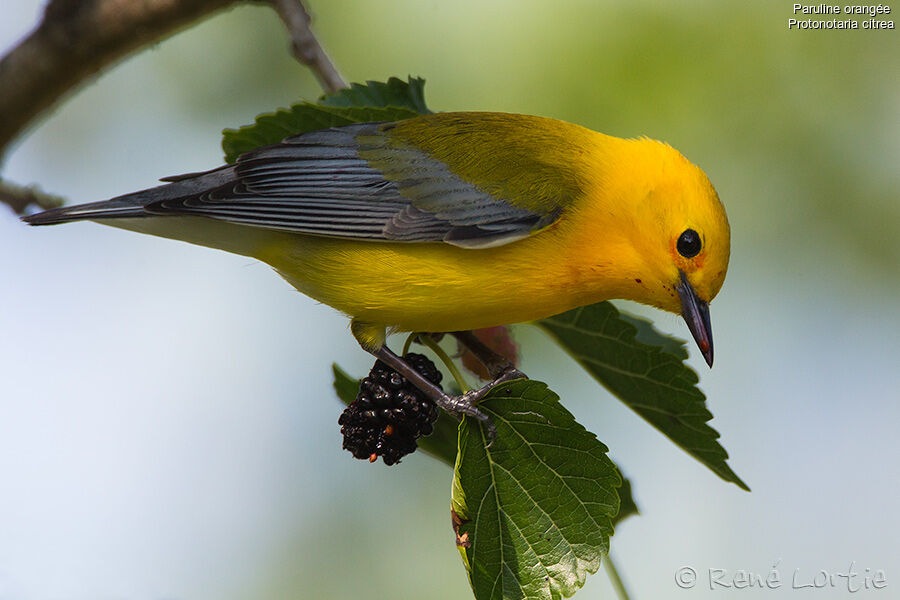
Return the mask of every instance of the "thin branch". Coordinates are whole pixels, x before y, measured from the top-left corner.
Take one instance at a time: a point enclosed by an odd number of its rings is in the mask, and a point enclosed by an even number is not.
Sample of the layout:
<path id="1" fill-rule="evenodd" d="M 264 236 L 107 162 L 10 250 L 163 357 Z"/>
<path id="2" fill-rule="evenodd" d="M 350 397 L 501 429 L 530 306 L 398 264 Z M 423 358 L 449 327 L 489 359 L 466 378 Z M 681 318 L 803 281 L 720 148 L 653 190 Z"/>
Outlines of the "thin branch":
<path id="1" fill-rule="evenodd" d="M 41 117 L 77 88 L 132 52 L 154 43 L 213 12 L 238 3 L 244 0 L 50 0 L 39 25 L 0 60 L 0 165 L 11 144 Z M 299 0 L 268 0 L 289 29 L 295 58 L 312 70 L 326 93 L 347 87 L 311 30 L 309 14 Z M 31 202 L 42 208 L 50 208 L 60 199 L 35 190 L 0 181 L 0 201 L 20 214 Z"/>
<path id="2" fill-rule="evenodd" d="M 310 27 L 311 19 L 301 0 L 269 0 L 287 28 L 292 40 L 292 51 L 297 60 L 312 70 L 322 88 L 329 94 L 348 87 L 329 58 Z"/>
<path id="3" fill-rule="evenodd" d="M 421 344 L 428 346 L 444 364 L 460 388 L 462 393 L 467 393 L 472 389 L 450 356 L 440 347 L 438 343 L 431 335 L 425 334 L 420 334 L 418 338 Z"/>
<path id="4" fill-rule="evenodd" d="M 90 79 L 103 69 L 137 49 L 158 41 L 162 38 L 208 14 L 236 2 L 238 0 L 50 0 L 38 27 L 0 60 L 0 135 L 0 159 L 8 147 L 39 115 L 43 114 L 73 89 Z"/>
<path id="5" fill-rule="evenodd" d="M 608 553 L 603 555 L 602 562 L 613 587 L 619 600 L 629 600 L 630 597 L 618 572 Z"/>
<path id="6" fill-rule="evenodd" d="M 34 205 L 41 209 L 46 210 L 64 205 L 64 200 L 60 197 L 44 193 L 35 186 L 22 187 L 0 181 L 0 202 L 9 206 L 18 214 L 22 214 L 29 205 Z"/>

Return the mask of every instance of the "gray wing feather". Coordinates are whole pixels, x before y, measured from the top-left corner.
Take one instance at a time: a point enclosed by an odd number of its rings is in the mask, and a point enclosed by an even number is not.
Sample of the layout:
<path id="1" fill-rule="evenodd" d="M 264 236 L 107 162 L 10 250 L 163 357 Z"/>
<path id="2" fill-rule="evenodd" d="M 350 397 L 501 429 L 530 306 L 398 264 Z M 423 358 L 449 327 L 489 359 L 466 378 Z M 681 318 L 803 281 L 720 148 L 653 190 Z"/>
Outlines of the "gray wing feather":
<path id="1" fill-rule="evenodd" d="M 282 143 L 254 150 L 241 156 L 236 163 L 207 172 L 167 178 L 169 184 L 82 207 L 67 207 L 40 219 L 40 214 L 33 217 L 35 224 L 78 219 L 176 215 L 197 215 L 240 224 L 316 235 L 384 241 L 434 242 L 441 241 L 467 247 L 488 247 L 516 240 L 555 220 L 512 205 L 483 192 L 454 175 L 445 165 L 412 148 L 389 148 L 381 129 L 385 124 L 369 123 L 317 131 L 286 138 Z M 379 163 L 379 169 L 373 168 L 359 151 L 374 149 L 390 159 Z"/>

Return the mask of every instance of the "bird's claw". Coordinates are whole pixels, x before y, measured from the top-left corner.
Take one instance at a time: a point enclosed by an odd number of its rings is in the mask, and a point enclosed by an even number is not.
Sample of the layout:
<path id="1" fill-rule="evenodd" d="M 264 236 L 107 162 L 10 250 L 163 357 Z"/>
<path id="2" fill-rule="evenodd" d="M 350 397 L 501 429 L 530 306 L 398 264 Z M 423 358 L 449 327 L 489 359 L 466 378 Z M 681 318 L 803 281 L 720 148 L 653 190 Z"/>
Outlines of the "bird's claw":
<path id="1" fill-rule="evenodd" d="M 371 351 L 376 357 L 392 367 L 405 377 L 430 398 L 442 409 L 458 418 L 469 416 L 484 424 L 487 433 L 488 441 L 487 447 L 491 446 L 496 436 L 496 428 L 489 418 L 477 405 L 493 388 L 499 384 L 516 379 L 527 378 L 524 374 L 507 361 L 503 365 L 496 361 L 495 379 L 479 389 L 469 391 L 459 396 L 450 396 L 419 373 L 385 346 L 381 346 L 378 350 Z"/>
<path id="2" fill-rule="evenodd" d="M 474 390 L 458 396 L 452 396 L 444 395 L 442 398 L 436 399 L 436 404 L 441 408 L 451 414 L 459 418 L 467 416 L 475 419 L 484 425 L 487 431 L 488 439 L 488 447 L 492 444 L 496 434 L 496 428 L 486 414 L 475 405 L 484 394 L 478 395 L 481 390 Z"/>
<path id="3" fill-rule="evenodd" d="M 514 366 L 511 366 L 506 369 L 489 385 L 492 387 L 498 384 L 518 379 L 528 379 L 527 375 Z"/>
<path id="4" fill-rule="evenodd" d="M 452 414 L 459 416 L 468 416 L 476 419 L 484 425 L 487 433 L 488 441 L 487 447 L 491 446 L 496 436 L 496 428 L 489 417 L 476 406 L 493 388 L 500 384 L 517 379 L 528 378 L 521 371 L 514 367 L 509 367 L 495 379 L 479 389 L 469 391 L 459 396 L 446 396 L 437 402 L 440 407 Z"/>

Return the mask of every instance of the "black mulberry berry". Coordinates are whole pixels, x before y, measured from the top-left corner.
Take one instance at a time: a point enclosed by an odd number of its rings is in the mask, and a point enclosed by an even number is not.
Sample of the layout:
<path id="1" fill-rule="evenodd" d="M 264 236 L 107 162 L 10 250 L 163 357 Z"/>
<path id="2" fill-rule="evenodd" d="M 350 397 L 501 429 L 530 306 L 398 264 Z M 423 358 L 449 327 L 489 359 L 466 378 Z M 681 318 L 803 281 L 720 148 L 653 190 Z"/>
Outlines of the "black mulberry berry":
<path id="1" fill-rule="evenodd" d="M 379 360 L 375 364 L 367 377 L 362 380 L 357 398 L 344 411 L 338 420 L 344 438 L 342 447 L 360 459 L 368 459 L 373 463 L 380 455 L 386 465 L 395 464 L 404 456 L 414 451 L 417 447 L 416 438 L 431 434 L 438 415 L 438 407 L 417 388 L 397 372 Z M 442 375 L 426 356 L 415 353 L 409 353 L 402 358 L 414 369 L 439 387 Z"/>

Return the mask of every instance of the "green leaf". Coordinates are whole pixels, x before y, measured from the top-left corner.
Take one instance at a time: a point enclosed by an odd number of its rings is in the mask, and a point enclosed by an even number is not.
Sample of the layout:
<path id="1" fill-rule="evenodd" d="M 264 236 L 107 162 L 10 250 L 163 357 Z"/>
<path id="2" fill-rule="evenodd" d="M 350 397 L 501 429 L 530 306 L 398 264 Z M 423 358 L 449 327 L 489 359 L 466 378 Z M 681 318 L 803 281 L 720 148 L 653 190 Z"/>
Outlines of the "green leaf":
<path id="1" fill-rule="evenodd" d="M 478 404 L 497 428 L 496 438 L 489 448 L 482 428 L 470 418 L 465 418 L 459 429 L 459 450 L 453 482 L 452 507 L 456 515 L 458 543 L 477 600 L 516 598 L 551 599 L 571 596 L 584 582 L 587 574 L 597 572 L 613 531 L 613 518 L 619 511 L 620 474 L 606 454 L 607 448 L 579 424 L 543 382 L 518 380 L 497 386 Z"/>
<path id="2" fill-rule="evenodd" d="M 641 317 L 619 310 L 619 317 L 634 326 L 637 330 L 635 337 L 636 340 L 646 345 L 661 347 L 664 351 L 673 355 L 683 361 L 687 359 L 689 355 L 685 345 L 685 341 L 679 338 L 663 334 L 656 330 L 651 321 Z"/>
<path id="3" fill-rule="evenodd" d="M 455 464 L 457 453 L 457 442 L 459 422 L 444 411 L 440 411 L 438 419 L 434 424 L 434 430 L 432 434 L 417 440 L 418 446 L 421 450 L 451 466 Z"/>
<path id="4" fill-rule="evenodd" d="M 455 464 L 457 452 L 458 422 L 442 410 L 434 426 L 434 432 L 430 435 L 417 440 L 418 448 L 451 466 Z M 360 380 L 352 377 L 337 365 L 333 363 L 333 386 L 338 397 L 346 406 L 355 400 L 359 389 Z"/>
<path id="5" fill-rule="evenodd" d="M 407 82 L 392 76 L 387 82 L 368 81 L 364 84 L 352 83 L 350 88 L 341 90 L 329 95 L 323 95 L 318 102 L 323 105 L 337 107 L 400 107 L 409 109 L 418 114 L 431 114 L 431 110 L 427 107 L 424 97 L 424 79 L 409 77 Z"/>
<path id="6" fill-rule="evenodd" d="M 614 525 L 618 525 L 619 522 L 632 515 L 639 515 L 639 510 L 633 498 L 630 480 L 619 473 L 622 479 L 622 484 L 618 491 L 620 502 L 619 511 L 613 520 Z"/>
<path id="7" fill-rule="evenodd" d="M 332 367 L 334 380 L 333 381 L 333 386 L 340 401 L 347 405 L 354 401 L 359 391 L 360 380 L 352 377 L 337 364 L 333 363 Z"/>
<path id="8" fill-rule="evenodd" d="M 230 129 L 224 130 L 222 143 L 226 161 L 230 163 L 235 161 L 240 155 L 259 147 L 278 143 L 287 137 L 310 131 L 362 122 L 392 121 L 406 119 L 418 114 L 406 108 L 396 107 L 359 107 L 337 108 L 322 106 L 302 101 L 288 109 L 281 109 L 274 113 L 267 113 L 257 116 L 254 124 L 242 127 L 238 130 Z"/>
<path id="9" fill-rule="evenodd" d="M 537 325 L 545 331 L 601 384 L 674 442 L 721 477 L 748 491 L 748 487 L 727 465 L 728 454 L 718 442 L 719 433 L 707 424 L 713 416 L 706 407 L 704 394 L 697 388 L 698 376 L 684 363 L 683 344 L 672 350 L 672 343 L 648 345 L 637 340 L 634 317 L 623 318 L 611 303 L 601 302 L 538 321 Z M 657 340 L 661 334 L 644 326 L 643 338 Z"/>
<path id="10" fill-rule="evenodd" d="M 280 109 L 273 113 L 265 113 L 256 117 L 254 124 L 223 131 L 222 145 L 227 163 L 233 162 L 242 154 L 262 146 L 278 143 L 287 137 L 311 131 L 363 122 L 395 121 L 431 113 L 424 101 L 424 80 L 411 77 L 407 83 L 393 77 L 386 83 L 368 81 L 366 85 L 354 84 L 349 88 L 321 98 L 318 103 L 300 102 L 287 109 Z"/>

